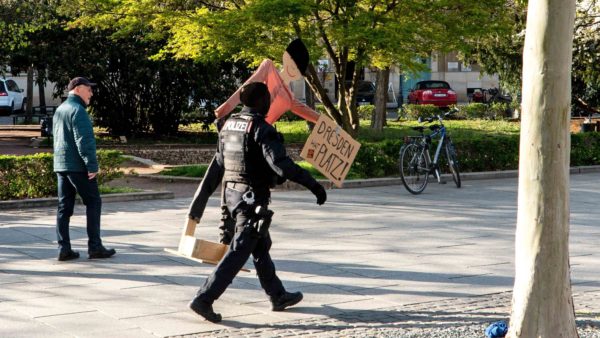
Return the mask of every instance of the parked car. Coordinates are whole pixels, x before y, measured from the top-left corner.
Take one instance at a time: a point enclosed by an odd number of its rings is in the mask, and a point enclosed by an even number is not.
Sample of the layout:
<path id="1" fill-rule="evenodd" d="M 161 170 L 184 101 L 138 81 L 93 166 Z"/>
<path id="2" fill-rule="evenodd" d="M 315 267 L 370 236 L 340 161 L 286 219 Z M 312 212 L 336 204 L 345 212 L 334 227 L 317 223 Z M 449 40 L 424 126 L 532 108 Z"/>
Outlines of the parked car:
<path id="1" fill-rule="evenodd" d="M 8 115 L 9 115 L 15 112 L 23 112 L 25 109 L 26 100 L 23 93 L 23 89 L 20 89 L 15 81 L 10 79 L 0 79 L 0 111 Z"/>
<path id="2" fill-rule="evenodd" d="M 368 81 L 359 81 L 357 86 L 356 97 L 357 106 L 358 105 L 374 104 L 374 99 L 376 90 L 375 83 Z"/>
<path id="3" fill-rule="evenodd" d="M 424 81 L 417 82 L 414 88 L 409 91 L 408 100 L 409 104 L 431 104 L 440 107 L 446 107 L 457 103 L 457 96 L 455 91 L 451 89 L 450 85 L 446 81 L 432 80 Z"/>

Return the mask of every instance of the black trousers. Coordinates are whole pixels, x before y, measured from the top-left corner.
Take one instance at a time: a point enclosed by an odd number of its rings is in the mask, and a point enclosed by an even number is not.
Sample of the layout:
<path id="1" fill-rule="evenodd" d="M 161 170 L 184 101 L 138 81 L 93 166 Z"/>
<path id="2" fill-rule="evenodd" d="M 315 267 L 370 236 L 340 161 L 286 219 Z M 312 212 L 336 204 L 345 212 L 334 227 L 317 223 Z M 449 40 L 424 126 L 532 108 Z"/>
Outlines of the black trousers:
<path id="1" fill-rule="evenodd" d="M 236 221 L 236 232 L 227 252 L 223 258 L 198 292 L 197 298 L 207 303 L 211 304 L 222 295 L 251 255 L 253 256 L 253 261 L 261 286 L 272 299 L 277 299 L 285 290 L 281 281 L 276 274 L 275 266 L 269 254 L 272 242 L 269 234 L 259 237 L 254 227 L 253 210 L 239 207 L 239 202 L 244 192 L 250 190 L 247 186 L 238 184 L 234 185 L 226 183 L 226 203 Z M 267 189 L 267 193 L 256 192 L 256 204 L 267 205 L 269 197 Z"/>
<path id="2" fill-rule="evenodd" d="M 57 172 L 58 186 L 58 199 L 57 226 L 56 226 L 59 251 L 64 252 L 71 250 L 71 246 L 69 230 L 70 219 L 73 214 L 76 195 L 78 193 L 86 206 L 86 217 L 88 241 L 88 251 L 99 251 L 102 247 L 102 242 L 100 236 L 100 230 L 101 208 L 102 203 L 98 187 L 96 178 L 89 180 L 86 172 Z"/>

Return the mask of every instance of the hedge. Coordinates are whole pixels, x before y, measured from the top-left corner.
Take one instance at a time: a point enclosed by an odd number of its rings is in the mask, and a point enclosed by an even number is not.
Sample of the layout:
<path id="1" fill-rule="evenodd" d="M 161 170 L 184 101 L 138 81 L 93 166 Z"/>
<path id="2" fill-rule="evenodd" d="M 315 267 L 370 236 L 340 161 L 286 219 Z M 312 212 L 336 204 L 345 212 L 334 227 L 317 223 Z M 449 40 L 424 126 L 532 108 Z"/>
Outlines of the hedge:
<path id="1" fill-rule="evenodd" d="M 456 147 L 461 172 L 497 171 L 502 170 L 518 170 L 519 152 L 519 135 L 497 135 L 465 138 L 453 137 L 453 142 Z M 363 142 L 350 171 L 361 177 L 375 177 L 398 176 L 399 172 L 398 164 L 399 152 L 404 140 L 387 140 L 377 143 Z M 592 132 L 590 133 L 571 134 L 571 166 L 600 165 L 600 133 Z M 441 164 L 443 171 L 448 170 L 444 165 L 444 157 Z M 435 143 L 431 152 L 435 152 Z"/>
<path id="2" fill-rule="evenodd" d="M 53 171 L 53 154 L 47 153 L 39 153 L 34 155 L 15 156 L 13 155 L 0 155 L 0 200 L 34 198 L 57 196 L 57 179 L 56 175 Z M 121 152 L 112 150 L 99 150 L 97 154 L 100 170 L 98 177 L 98 182 L 100 185 L 123 175 L 119 170 L 120 164 L 125 160 Z"/>

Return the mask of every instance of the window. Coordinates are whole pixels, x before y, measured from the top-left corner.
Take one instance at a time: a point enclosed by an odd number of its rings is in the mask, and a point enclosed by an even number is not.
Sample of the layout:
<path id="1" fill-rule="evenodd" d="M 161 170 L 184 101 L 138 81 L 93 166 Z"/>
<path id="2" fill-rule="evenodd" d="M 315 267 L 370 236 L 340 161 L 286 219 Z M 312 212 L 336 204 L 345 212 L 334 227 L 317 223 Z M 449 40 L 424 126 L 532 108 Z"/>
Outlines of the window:
<path id="1" fill-rule="evenodd" d="M 456 72 L 460 71 L 459 64 L 459 62 L 454 62 L 448 62 L 448 72 Z"/>
<path id="2" fill-rule="evenodd" d="M 9 80 L 7 82 L 8 90 L 14 92 L 19 92 L 19 90 L 18 86 L 15 81 Z"/>

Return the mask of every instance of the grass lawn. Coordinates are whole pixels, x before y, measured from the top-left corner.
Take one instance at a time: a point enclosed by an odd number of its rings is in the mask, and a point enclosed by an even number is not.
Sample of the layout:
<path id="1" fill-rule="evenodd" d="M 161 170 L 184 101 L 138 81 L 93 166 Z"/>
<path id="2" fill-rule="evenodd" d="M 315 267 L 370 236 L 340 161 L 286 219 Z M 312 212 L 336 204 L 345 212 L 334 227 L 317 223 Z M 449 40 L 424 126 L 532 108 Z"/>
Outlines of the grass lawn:
<path id="1" fill-rule="evenodd" d="M 160 175 L 173 176 L 196 177 L 203 177 L 209 165 L 187 165 L 185 166 L 181 166 L 175 167 L 168 169 L 163 170 L 158 173 Z"/>
<path id="2" fill-rule="evenodd" d="M 126 193 L 139 192 L 143 190 L 129 187 L 112 187 L 104 185 L 101 185 L 97 188 L 99 188 L 100 194 L 107 194 Z"/>

